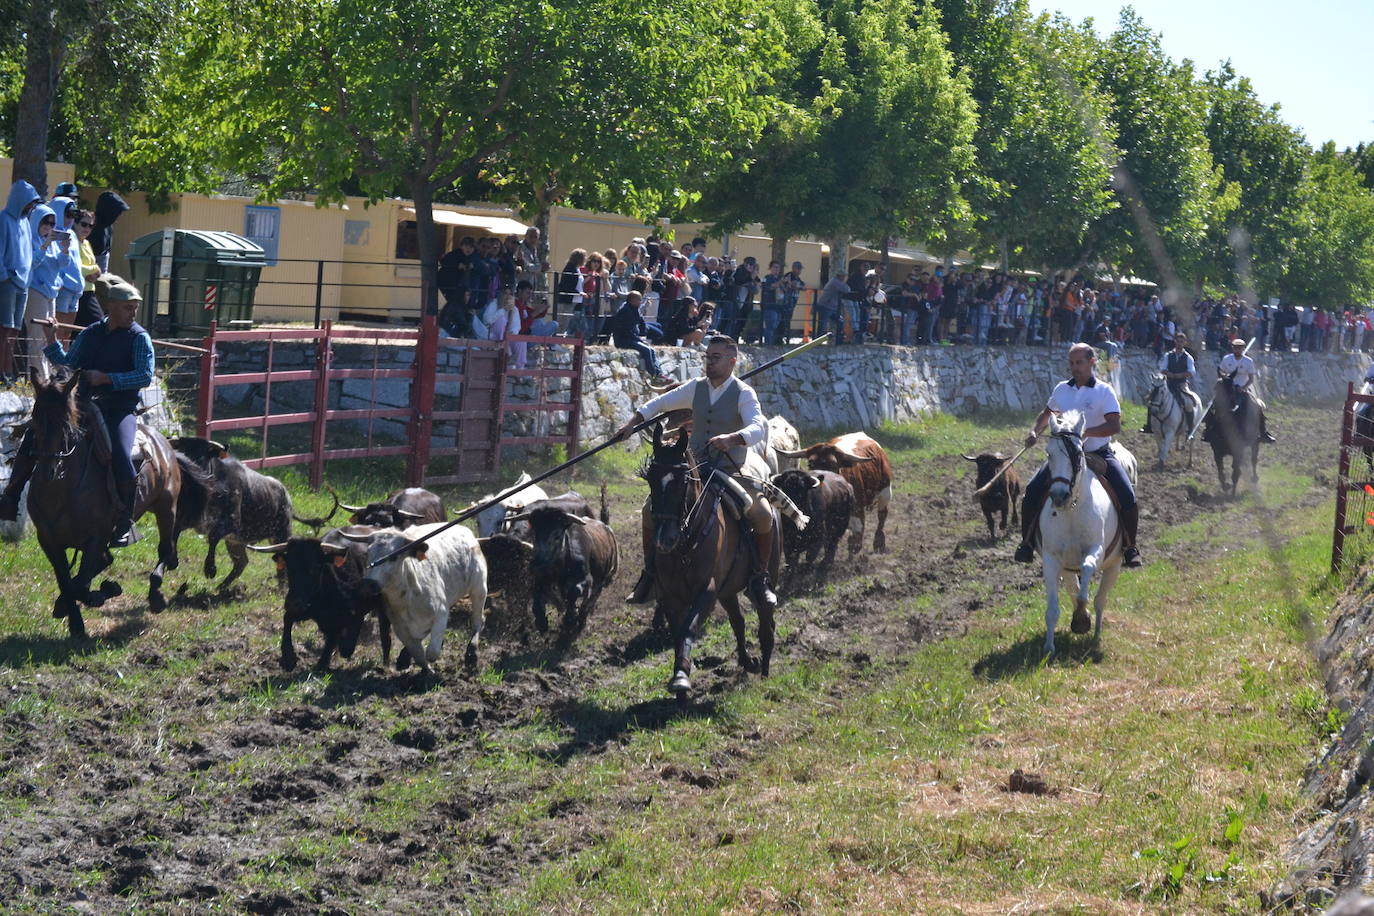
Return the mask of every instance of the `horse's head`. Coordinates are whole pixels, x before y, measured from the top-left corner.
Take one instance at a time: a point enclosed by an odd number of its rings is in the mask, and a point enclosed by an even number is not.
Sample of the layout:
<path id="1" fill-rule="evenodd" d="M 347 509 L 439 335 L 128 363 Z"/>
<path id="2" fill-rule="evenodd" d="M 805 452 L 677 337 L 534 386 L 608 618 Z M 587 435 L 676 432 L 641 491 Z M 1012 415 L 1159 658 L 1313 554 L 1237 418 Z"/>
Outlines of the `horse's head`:
<path id="1" fill-rule="evenodd" d="M 79 418 L 75 391 L 80 378 L 80 372 L 73 373 L 66 381 L 44 379 L 36 367 L 31 367 L 30 376 L 35 395 L 32 411 L 32 426 L 38 455 L 57 455 L 67 450 L 69 442 L 77 436 L 79 429 Z"/>
<path id="2" fill-rule="evenodd" d="M 683 535 L 688 513 L 700 491 L 701 485 L 688 456 L 688 437 L 682 433 L 669 443 L 663 441 L 663 423 L 658 423 L 653 427 L 653 453 L 639 473 L 649 484 L 651 516 L 653 520 L 656 546 L 662 551 L 669 552 L 676 548 Z"/>
<path id="3" fill-rule="evenodd" d="M 1162 374 L 1156 373 L 1152 377 L 1152 382 L 1147 402 L 1148 406 L 1161 409 L 1167 406 L 1168 393 L 1166 379 Z"/>
<path id="4" fill-rule="evenodd" d="M 1054 506 L 1062 508 L 1070 499 L 1075 490 L 1084 465 L 1082 437 L 1086 424 L 1085 416 L 1076 412 L 1069 412 L 1053 419 L 1049 438 L 1046 444 L 1051 481 L 1049 489 L 1049 496 Z"/>

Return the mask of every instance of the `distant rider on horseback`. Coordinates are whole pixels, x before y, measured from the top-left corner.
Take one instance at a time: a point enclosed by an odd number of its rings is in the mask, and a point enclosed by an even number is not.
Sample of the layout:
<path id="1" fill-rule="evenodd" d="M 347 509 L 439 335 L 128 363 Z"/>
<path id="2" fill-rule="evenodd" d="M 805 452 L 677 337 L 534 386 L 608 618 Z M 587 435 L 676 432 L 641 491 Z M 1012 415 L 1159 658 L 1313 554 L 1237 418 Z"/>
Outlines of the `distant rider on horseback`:
<path id="1" fill-rule="evenodd" d="M 1231 341 L 1232 351 L 1221 359 L 1218 371 L 1223 378 L 1229 377 L 1234 396 L 1232 406 L 1238 425 L 1244 420 L 1245 413 L 1249 408 L 1249 403 L 1253 401 L 1260 417 L 1260 442 L 1274 443 L 1277 439 L 1269 433 L 1263 403 L 1253 393 L 1252 382 L 1256 373 L 1256 366 L 1253 359 L 1244 353 L 1246 342 L 1238 336 Z"/>
<path id="2" fill-rule="evenodd" d="M 1194 406 L 1190 383 L 1196 373 L 1195 360 L 1186 348 L 1188 340 L 1186 333 L 1178 332 L 1174 338 L 1174 348 L 1161 356 L 1157 369 L 1164 377 L 1168 389 L 1184 413 L 1186 420 L 1186 427 L 1189 432 L 1193 430 L 1196 420 L 1193 414 Z M 1152 433 L 1152 415 L 1147 411 L 1146 424 L 1141 428 L 1141 433 Z"/>
<path id="3" fill-rule="evenodd" d="M 1095 377 L 1096 353 L 1090 344 L 1076 343 L 1069 350 L 1070 378 L 1059 383 L 1052 392 L 1045 408 L 1037 417 L 1025 441 L 1027 447 L 1034 445 L 1054 414 L 1070 411 L 1080 412 L 1086 420 L 1082 443 L 1083 451 L 1101 458 L 1105 465 L 1105 478 L 1119 501 L 1122 526 L 1123 566 L 1140 567 L 1142 563 L 1137 546 L 1138 508 L 1134 489 L 1128 476 L 1111 449 L 1111 437 L 1121 431 L 1119 402 L 1111 384 Z M 1026 486 L 1022 506 L 1022 540 L 1013 557 L 1018 562 L 1029 563 L 1034 561 L 1033 533 L 1045 498 L 1051 483 L 1049 469 L 1048 464 L 1042 466 Z"/>
<path id="4" fill-rule="evenodd" d="M 138 290 L 115 275 L 105 274 L 95 280 L 97 292 L 107 317 L 79 332 L 67 350 L 57 339 L 54 319 L 39 319 L 46 342 L 43 354 L 51 363 L 81 370 L 110 437 L 111 463 L 120 509 L 110 543 L 110 547 L 127 547 L 139 538 L 132 523 L 136 494 L 136 478 L 132 455 L 135 443 L 139 392 L 153 380 L 154 358 L 151 337 L 134 319 L 142 301 Z M 13 463 L 11 477 L 0 500 L 0 520 L 16 520 L 20 495 L 33 472 L 35 459 L 31 433 L 25 433 Z"/>
<path id="5" fill-rule="evenodd" d="M 711 475 L 737 510 L 743 528 L 751 562 L 750 592 L 755 601 L 775 608 L 776 600 L 767 572 L 774 537 L 772 508 L 764 493 L 765 482 L 742 473 L 749 449 L 765 440 L 769 431 L 754 388 L 733 375 L 737 361 L 737 345 L 731 337 L 719 335 L 710 338 L 705 356 L 704 377 L 695 378 L 644 403 L 613 436 L 613 442 L 626 439 L 635 425 L 658 414 L 685 409 L 693 411 L 688 453 L 697 461 L 714 464 L 719 472 Z M 628 600 L 632 603 L 645 603 L 655 595 L 653 565 L 647 561 L 652 554 L 652 524 L 647 505 L 644 510 L 645 569 Z M 785 506 L 780 510 L 796 512 L 794 507 Z"/>

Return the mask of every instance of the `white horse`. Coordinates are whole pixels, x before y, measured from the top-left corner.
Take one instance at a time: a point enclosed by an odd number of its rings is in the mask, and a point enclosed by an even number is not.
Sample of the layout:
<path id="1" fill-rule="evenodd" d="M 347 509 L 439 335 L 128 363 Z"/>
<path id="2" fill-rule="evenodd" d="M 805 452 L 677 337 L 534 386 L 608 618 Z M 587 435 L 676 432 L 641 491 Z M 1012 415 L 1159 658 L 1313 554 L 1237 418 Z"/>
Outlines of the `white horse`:
<path id="1" fill-rule="evenodd" d="M 1158 468 L 1165 469 L 1167 454 L 1176 447 L 1181 451 L 1188 443 L 1189 428 L 1185 411 L 1169 390 L 1164 376 L 1156 373 L 1147 401 L 1150 424 L 1158 446 Z M 1202 406 L 1199 395 L 1186 388 L 1183 395 L 1192 402 L 1194 423 L 1202 417 Z"/>
<path id="2" fill-rule="evenodd" d="M 1070 412 L 1052 418 L 1051 432 L 1046 444 L 1051 484 L 1039 517 L 1039 545 L 1047 594 L 1045 656 L 1054 654 L 1054 632 L 1059 616 L 1059 588 L 1076 578 L 1077 588 L 1071 631 L 1085 634 L 1090 626 L 1086 608 L 1093 577 L 1101 575 L 1094 603 L 1096 614 L 1094 640 L 1100 637 L 1103 609 L 1120 571 L 1123 553 L 1121 525 L 1105 484 L 1086 468 L 1082 442 L 1085 419 L 1080 413 Z M 1133 485 L 1136 480 L 1136 461 L 1129 451 L 1115 442 L 1113 449 Z"/>

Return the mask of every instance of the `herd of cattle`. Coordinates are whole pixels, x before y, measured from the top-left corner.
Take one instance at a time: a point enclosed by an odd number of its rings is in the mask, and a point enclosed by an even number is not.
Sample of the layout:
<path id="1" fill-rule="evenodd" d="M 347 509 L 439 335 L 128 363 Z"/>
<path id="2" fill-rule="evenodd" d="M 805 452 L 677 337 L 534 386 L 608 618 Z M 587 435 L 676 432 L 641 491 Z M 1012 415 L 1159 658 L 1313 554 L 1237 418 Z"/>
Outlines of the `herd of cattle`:
<path id="1" fill-rule="evenodd" d="M 540 633 L 549 631 L 546 606 L 551 602 L 563 612 L 557 645 L 565 648 L 582 631 L 600 595 L 613 582 L 621 562 L 602 485 L 598 512 L 576 491 L 551 496 L 533 484 L 476 513 L 477 534 L 463 526 L 446 524 L 451 517 L 440 496 L 419 488 L 402 489 L 379 502 L 356 507 L 338 502 L 324 519 L 303 519 L 293 514 L 290 496 L 281 482 L 250 469 L 213 440 L 183 437 L 173 443 L 213 481 L 195 506 L 179 505 L 180 527 L 201 532 L 208 540 L 205 576 L 216 576 L 215 548 L 222 539 L 234 564 L 220 588 L 235 581 L 248 563 L 248 549 L 273 556 L 285 594 L 280 663 L 288 671 L 299 663 L 292 637 L 294 625 L 313 620 L 324 639 L 315 667 L 327 670 L 335 653 L 350 659 L 370 617 L 376 617 L 383 666 L 391 664 L 391 633 L 403 644 L 395 663 L 402 671 L 413 662 L 426 670 L 440 656 L 451 608 L 465 598 L 469 604 L 471 633 L 464 662 L 474 668 L 489 598 L 500 595 L 508 613 L 528 608 Z M 784 524 L 784 551 L 794 567 L 828 568 L 845 533 L 850 532 L 850 553 L 859 550 L 867 512 L 877 512 L 873 549 L 885 551 L 884 529 L 892 492 L 892 466 L 881 445 L 863 433 L 852 433 L 802 449 L 795 429 L 783 418 L 770 419 L 768 440 L 758 446 L 773 475 L 773 483 L 790 497 L 811 521 L 800 531 L 791 521 Z M 292 536 L 292 520 L 321 527 L 341 508 L 350 513 L 349 523 L 316 537 Z"/>

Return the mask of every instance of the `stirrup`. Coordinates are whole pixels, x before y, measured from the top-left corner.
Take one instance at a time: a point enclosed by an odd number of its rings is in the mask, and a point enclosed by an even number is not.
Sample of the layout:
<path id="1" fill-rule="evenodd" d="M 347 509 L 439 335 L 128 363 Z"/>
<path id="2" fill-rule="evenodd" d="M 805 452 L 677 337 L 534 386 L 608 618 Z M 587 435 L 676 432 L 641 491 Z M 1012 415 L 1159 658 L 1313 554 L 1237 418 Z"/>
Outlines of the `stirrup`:
<path id="1" fill-rule="evenodd" d="M 637 605 L 650 603 L 653 597 L 654 587 L 654 577 L 646 567 L 641 573 L 632 591 L 625 599 L 625 603 Z"/>
<path id="2" fill-rule="evenodd" d="M 1122 566 L 1130 568 L 1138 568 L 1144 565 L 1137 546 L 1132 545 L 1124 549 L 1123 555 Z"/>
<path id="3" fill-rule="evenodd" d="M 111 548 L 122 548 L 131 546 L 142 539 L 135 525 L 131 523 L 124 530 L 118 530 L 112 535 L 108 545 Z"/>
<path id="4" fill-rule="evenodd" d="M 766 606 L 776 609 L 777 599 L 776 595 L 769 585 L 769 580 L 766 572 L 760 572 L 753 575 L 750 580 L 749 585 L 751 596 L 762 606 Z"/>
<path id="5" fill-rule="evenodd" d="M 1034 548 L 1026 542 L 1022 542 L 1017 548 L 1013 557 L 1014 561 L 1021 563 L 1031 563 L 1035 560 Z"/>

